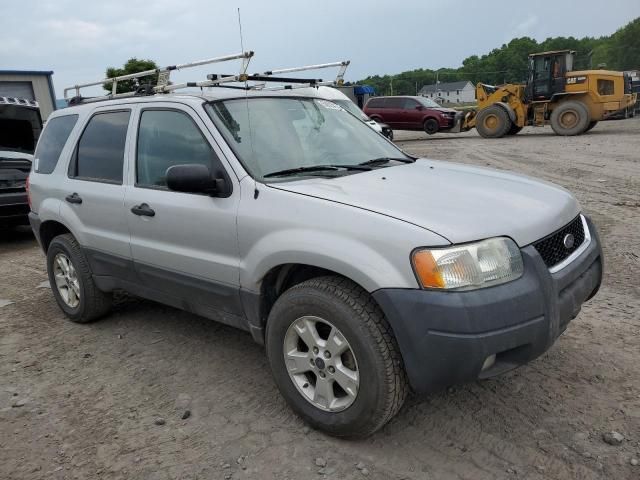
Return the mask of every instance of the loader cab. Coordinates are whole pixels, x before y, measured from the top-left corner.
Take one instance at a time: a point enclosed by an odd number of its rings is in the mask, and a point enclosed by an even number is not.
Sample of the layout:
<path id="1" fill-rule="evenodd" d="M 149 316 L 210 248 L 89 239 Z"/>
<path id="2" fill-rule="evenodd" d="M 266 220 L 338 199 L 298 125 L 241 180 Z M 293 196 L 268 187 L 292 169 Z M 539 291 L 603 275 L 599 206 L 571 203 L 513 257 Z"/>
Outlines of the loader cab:
<path id="1" fill-rule="evenodd" d="M 566 73 L 573 70 L 575 51 L 567 50 L 558 51 L 546 52 L 529 55 L 529 70 L 526 88 L 526 97 L 528 101 L 539 101 L 550 100 L 554 94 L 565 92 L 566 78 Z"/>

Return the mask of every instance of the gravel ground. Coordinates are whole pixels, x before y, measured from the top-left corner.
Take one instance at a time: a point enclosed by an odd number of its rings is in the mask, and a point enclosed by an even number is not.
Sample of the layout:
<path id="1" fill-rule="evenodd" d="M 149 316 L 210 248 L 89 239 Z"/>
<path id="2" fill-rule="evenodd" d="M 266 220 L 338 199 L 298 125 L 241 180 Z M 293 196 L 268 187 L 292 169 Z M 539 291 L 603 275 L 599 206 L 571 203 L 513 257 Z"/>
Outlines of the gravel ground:
<path id="1" fill-rule="evenodd" d="M 475 133 L 428 136 L 418 132 L 397 132 L 396 139 L 409 153 L 526 173 L 563 185 L 575 194 L 601 231 L 606 259 L 605 281 L 598 296 L 589 303 L 547 354 L 528 365 L 500 377 L 456 388 L 427 398 L 410 398 L 398 416 L 380 432 L 365 440 L 344 442 L 309 429 L 289 410 L 272 381 L 263 350 L 247 334 L 152 302 L 124 298 L 111 316 L 89 326 L 66 322 L 47 285 L 43 256 L 28 230 L 0 232 L 0 479 L 106 478 L 111 479 L 305 479 L 310 478 L 371 479 L 636 479 L 640 473 L 640 417 L 640 120 L 600 123 L 590 134 L 574 138 L 555 137 L 548 129 L 526 129 L 514 138 L 483 140 Z"/>

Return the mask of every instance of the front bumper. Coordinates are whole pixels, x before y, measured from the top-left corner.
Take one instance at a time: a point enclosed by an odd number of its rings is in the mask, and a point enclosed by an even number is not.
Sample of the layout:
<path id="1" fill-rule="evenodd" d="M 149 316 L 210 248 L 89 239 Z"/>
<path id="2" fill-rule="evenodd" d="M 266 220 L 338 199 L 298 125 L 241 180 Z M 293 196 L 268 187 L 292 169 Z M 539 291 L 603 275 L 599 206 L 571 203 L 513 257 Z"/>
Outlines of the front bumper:
<path id="1" fill-rule="evenodd" d="M 587 219 L 592 238 L 589 247 L 574 261 L 558 272 L 551 274 L 539 254 L 532 245 L 522 248 L 524 272 L 522 277 L 510 283 L 473 291 L 453 292 L 401 289 L 380 289 L 373 294 L 394 330 L 412 388 L 419 393 L 428 393 L 445 387 L 499 374 L 526 363 L 545 352 L 579 312 L 582 304 L 597 292 L 602 278 L 603 260 L 600 242 L 594 225 Z M 495 363 L 484 370 L 485 360 L 495 354 Z"/>

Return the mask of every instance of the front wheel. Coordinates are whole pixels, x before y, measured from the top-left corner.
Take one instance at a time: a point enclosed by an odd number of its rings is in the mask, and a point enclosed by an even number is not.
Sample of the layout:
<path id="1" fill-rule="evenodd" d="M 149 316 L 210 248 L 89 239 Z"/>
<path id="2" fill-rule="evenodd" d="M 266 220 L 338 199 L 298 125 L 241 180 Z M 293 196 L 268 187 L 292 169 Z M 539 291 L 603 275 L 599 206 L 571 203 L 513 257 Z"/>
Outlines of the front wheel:
<path id="1" fill-rule="evenodd" d="M 500 138 L 507 135 L 513 125 L 508 113 L 505 109 L 497 105 L 492 105 L 483 109 L 477 114 L 476 121 L 476 128 L 479 134 L 485 138 Z"/>
<path id="2" fill-rule="evenodd" d="M 437 120 L 434 118 L 429 118 L 424 121 L 424 122 L 423 126 L 424 130 L 427 134 L 432 135 L 438 132 L 439 128 L 439 124 Z"/>
<path id="3" fill-rule="evenodd" d="M 281 392 L 293 410 L 314 427 L 336 436 L 362 437 L 373 433 L 389 421 L 400 409 L 409 390 L 400 354 L 394 335 L 381 310 L 368 293 L 351 281 L 338 277 L 320 277 L 303 282 L 286 291 L 276 302 L 268 318 L 266 337 L 267 353 L 274 378 Z"/>

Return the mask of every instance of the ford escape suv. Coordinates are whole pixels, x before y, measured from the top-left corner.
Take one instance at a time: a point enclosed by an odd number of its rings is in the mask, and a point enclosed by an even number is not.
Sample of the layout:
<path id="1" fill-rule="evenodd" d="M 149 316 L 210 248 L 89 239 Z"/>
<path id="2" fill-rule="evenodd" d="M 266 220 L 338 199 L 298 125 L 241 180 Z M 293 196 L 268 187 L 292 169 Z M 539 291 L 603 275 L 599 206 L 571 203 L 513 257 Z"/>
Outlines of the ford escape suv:
<path id="1" fill-rule="evenodd" d="M 520 175 L 409 156 L 335 103 L 324 99 L 217 88 L 206 95 L 160 94 L 78 104 L 52 114 L 37 146 L 30 182 L 31 225 L 44 251 L 53 294 L 62 311 L 75 323 L 95 320 L 109 312 L 113 291 L 122 290 L 246 330 L 265 347 L 274 380 L 291 407 L 312 426 L 338 436 L 363 436 L 376 431 L 399 411 L 410 388 L 419 393 L 493 376 L 530 361 L 546 351 L 599 288 L 602 275 L 602 255 L 596 228 L 572 195 L 562 188 Z"/>

